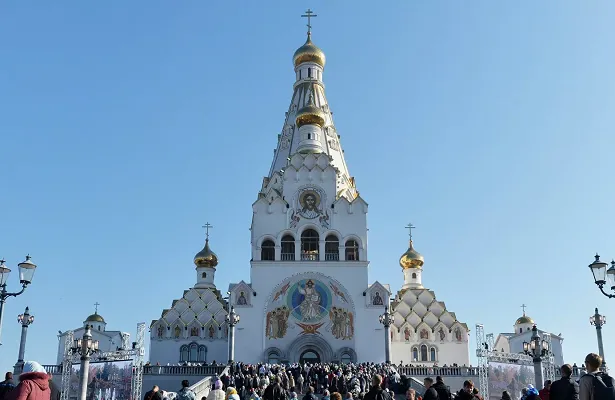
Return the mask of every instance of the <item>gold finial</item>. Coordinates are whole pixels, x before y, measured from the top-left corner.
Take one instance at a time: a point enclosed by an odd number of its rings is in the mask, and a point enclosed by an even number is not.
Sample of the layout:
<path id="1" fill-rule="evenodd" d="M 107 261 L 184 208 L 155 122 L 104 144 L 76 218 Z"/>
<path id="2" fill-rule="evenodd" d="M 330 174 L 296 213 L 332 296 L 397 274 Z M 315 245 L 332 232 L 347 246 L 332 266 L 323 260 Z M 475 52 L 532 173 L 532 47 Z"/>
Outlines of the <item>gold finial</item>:
<path id="1" fill-rule="evenodd" d="M 209 229 L 213 229 L 214 227 L 209 222 L 205 222 L 207 223 L 201 227 L 206 229 L 206 240 L 210 239 L 209 238 Z"/>
<path id="2" fill-rule="evenodd" d="M 413 229 L 417 228 L 411 223 L 409 223 L 405 228 L 409 230 L 409 238 L 411 242 L 412 240 L 412 229 Z"/>
<path id="3" fill-rule="evenodd" d="M 216 254 L 210 249 L 209 242 L 209 229 L 212 229 L 214 227 L 208 222 L 202 226 L 206 231 L 206 240 L 204 248 L 200 252 L 196 254 L 194 258 L 194 262 L 197 267 L 206 267 L 215 268 L 218 263 L 218 259 Z"/>
<path id="4" fill-rule="evenodd" d="M 523 303 L 521 307 L 523 311 L 523 316 L 526 316 L 525 309 L 527 306 L 524 304 Z"/>
<path id="5" fill-rule="evenodd" d="M 97 302 L 95 304 L 94 302 L 95 308 L 95 314 L 97 314 L 98 306 L 101 304 Z"/>
<path id="6" fill-rule="evenodd" d="M 307 9 L 309 10 L 306 10 L 304 15 L 301 15 L 301 17 L 303 17 L 307 18 L 307 22 L 308 32 L 307 31 L 308 36 L 311 36 L 311 27 L 312 29 L 311 22 L 311 18 L 316 17 L 318 16 L 312 12 L 314 11 L 311 10 L 311 9 Z"/>

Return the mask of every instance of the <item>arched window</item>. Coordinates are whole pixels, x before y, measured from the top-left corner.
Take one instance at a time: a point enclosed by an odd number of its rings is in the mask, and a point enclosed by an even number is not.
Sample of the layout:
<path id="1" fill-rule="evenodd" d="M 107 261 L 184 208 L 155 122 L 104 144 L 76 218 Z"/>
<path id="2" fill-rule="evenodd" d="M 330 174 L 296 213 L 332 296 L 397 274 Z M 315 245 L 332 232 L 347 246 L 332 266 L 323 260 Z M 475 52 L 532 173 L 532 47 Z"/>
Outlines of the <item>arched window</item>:
<path id="1" fill-rule="evenodd" d="M 417 277 L 416 273 L 412 273 L 412 279 L 416 279 Z"/>
<path id="2" fill-rule="evenodd" d="M 207 273 L 205 272 L 202 273 L 202 277 L 204 280 L 207 276 Z"/>
<path id="3" fill-rule="evenodd" d="M 339 261 L 339 240 L 335 235 L 331 234 L 326 237 L 325 242 L 325 261 Z"/>
<path id="4" fill-rule="evenodd" d="M 198 362 L 206 362 L 207 360 L 207 347 L 203 345 L 200 345 L 198 349 Z"/>
<path id="5" fill-rule="evenodd" d="M 287 234 L 282 237 L 281 244 L 281 261 L 295 261 L 295 240 L 292 235 Z"/>
<path id="6" fill-rule="evenodd" d="M 418 349 L 415 347 L 413 347 L 412 352 L 412 361 L 415 362 L 419 361 L 418 353 Z"/>
<path id="7" fill-rule="evenodd" d="M 428 361 L 428 349 L 426 345 L 421 345 L 421 361 Z"/>
<path id="8" fill-rule="evenodd" d="M 432 347 L 430 350 L 430 361 L 435 361 L 433 362 L 437 361 L 436 358 L 436 349 Z"/>
<path id="9" fill-rule="evenodd" d="M 358 243 L 354 240 L 347 240 L 345 246 L 345 257 L 346 261 L 359 261 L 359 248 Z"/>
<path id="10" fill-rule="evenodd" d="M 345 352 L 341 355 L 340 360 L 342 364 L 349 364 L 352 362 L 352 358 L 351 355 L 346 352 Z"/>
<path id="11" fill-rule="evenodd" d="M 277 352 L 273 351 L 268 355 L 268 363 L 271 364 L 279 364 L 280 358 Z"/>
<path id="12" fill-rule="evenodd" d="M 191 343 L 189 346 L 189 360 L 190 362 L 198 360 L 198 345 L 195 343 Z"/>
<path id="13" fill-rule="evenodd" d="M 187 345 L 183 345 L 180 349 L 180 362 L 188 362 L 189 360 L 189 350 Z"/>
<path id="14" fill-rule="evenodd" d="M 273 241 L 268 239 L 268 240 L 263 241 L 262 245 L 261 246 L 261 260 L 266 261 L 271 261 L 275 260 L 275 245 Z"/>
<path id="15" fill-rule="evenodd" d="M 306 229 L 301 235 L 301 257 L 302 261 L 318 261 L 319 257 L 319 235 L 315 230 L 311 229 Z"/>
<path id="16" fill-rule="evenodd" d="M 206 362 L 207 358 L 207 347 L 203 345 L 199 345 L 195 342 L 193 342 L 188 345 L 184 345 L 180 347 L 180 362 Z"/>

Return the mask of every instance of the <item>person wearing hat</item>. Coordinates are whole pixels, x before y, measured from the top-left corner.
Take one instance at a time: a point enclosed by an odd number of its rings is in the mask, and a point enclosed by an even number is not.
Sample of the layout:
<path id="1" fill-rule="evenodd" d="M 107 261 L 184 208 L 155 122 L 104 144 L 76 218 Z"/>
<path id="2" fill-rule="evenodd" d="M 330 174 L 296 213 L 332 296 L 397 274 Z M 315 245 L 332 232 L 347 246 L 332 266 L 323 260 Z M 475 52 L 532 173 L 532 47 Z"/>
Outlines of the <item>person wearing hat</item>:
<path id="1" fill-rule="evenodd" d="M 221 380 L 217 379 L 214 384 L 214 390 L 211 390 L 208 395 L 206 400 L 225 400 L 226 395 L 224 391 L 222 388 L 223 385 Z"/>
<path id="2" fill-rule="evenodd" d="M 38 362 L 32 361 L 25 361 L 23 367 L 22 372 L 19 377 L 19 383 L 14 390 L 9 393 L 7 400 L 50 400 L 49 376 L 43 367 Z"/>

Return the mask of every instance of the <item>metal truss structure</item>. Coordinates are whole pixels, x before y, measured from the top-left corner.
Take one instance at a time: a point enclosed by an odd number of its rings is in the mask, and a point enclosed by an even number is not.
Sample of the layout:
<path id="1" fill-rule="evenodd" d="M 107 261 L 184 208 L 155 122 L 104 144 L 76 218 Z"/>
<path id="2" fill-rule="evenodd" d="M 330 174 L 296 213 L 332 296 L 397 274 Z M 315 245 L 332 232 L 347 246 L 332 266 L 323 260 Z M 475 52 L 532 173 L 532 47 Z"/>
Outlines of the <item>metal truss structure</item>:
<path id="1" fill-rule="evenodd" d="M 555 379 L 555 362 L 552 350 L 552 339 L 550 334 L 543 334 L 543 340 L 545 340 L 548 345 L 548 349 L 550 349 L 549 354 L 542 359 L 544 359 L 543 364 L 545 380 L 549 380 L 554 381 Z M 537 383 L 537 385 L 542 385 L 542 383 Z"/>
<path id="2" fill-rule="evenodd" d="M 533 358 L 521 353 L 510 353 L 498 352 L 494 347 L 494 334 L 485 334 L 484 327 L 482 324 L 476 324 L 477 349 L 479 384 L 479 391 L 482 397 L 488 400 L 489 396 L 488 376 L 489 370 L 489 362 L 508 363 L 531 365 Z"/>
<path id="3" fill-rule="evenodd" d="M 479 391 L 482 397 L 489 400 L 488 381 L 488 372 L 489 354 L 490 352 L 488 343 L 485 335 L 484 326 L 481 324 L 476 324 L 476 353 L 478 360 Z"/>
<path id="4" fill-rule="evenodd" d="M 62 363 L 62 370 L 61 389 L 60 400 L 68 400 L 69 396 L 70 380 L 72 369 L 72 365 L 71 348 L 73 344 L 74 335 L 72 330 L 66 332 L 65 336 L 64 349 L 64 355 Z"/>
<path id="5" fill-rule="evenodd" d="M 137 334 L 135 346 L 135 352 L 133 362 L 131 385 L 131 400 L 137 400 L 141 398 L 143 379 L 143 369 L 145 349 L 145 337 L 146 323 L 139 323 L 137 326 Z"/>
<path id="6" fill-rule="evenodd" d="M 99 352 L 92 355 L 90 359 L 90 363 L 104 362 L 127 361 L 132 361 L 131 392 L 131 400 L 140 399 L 142 388 L 143 370 L 145 347 L 145 337 L 146 323 L 139 323 L 137 326 L 137 341 L 130 344 L 127 335 L 122 337 L 122 348 L 116 351 L 104 352 Z M 62 364 L 62 384 L 60 400 L 68 400 L 70 389 L 70 379 L 72 371 L 72 365 L 80 362 L 80 355 L 72 350 L 74 338 L 73 331 L 67 331 L 65 340 L 64 358 Z"/>

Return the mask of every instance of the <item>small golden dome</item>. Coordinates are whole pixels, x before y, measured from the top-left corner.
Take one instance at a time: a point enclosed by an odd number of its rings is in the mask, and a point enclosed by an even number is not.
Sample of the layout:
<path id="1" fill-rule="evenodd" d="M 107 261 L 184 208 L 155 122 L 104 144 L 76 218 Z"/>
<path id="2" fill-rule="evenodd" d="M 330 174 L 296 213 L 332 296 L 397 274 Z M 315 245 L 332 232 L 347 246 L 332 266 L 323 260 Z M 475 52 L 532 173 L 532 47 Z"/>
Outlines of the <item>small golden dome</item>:
<path id="1" fill-rule="evenodd" d="M 206 239 L 205 245 L 203 249 L 195 255 L 194 260 L 194 264 L 198 267 L 208 267 L 213 268 L 218 265 L 218 259 L 216 254 L 210 249 L 209 244 L 209 239 Z"/>
<path id="2" fill-rule="evenodd" d="M 98 322 L 105 323 L 105 322 L 104 318 L 95 312 L 95 313 L 87 317 L 86 322 Z"/>
<path id="3" fill-rule="evenodd" d="M 423 264 L 424 264 L 424 260 L 423 256 L 414 249 L 412 240 L 410 240 L 408 250 L 401 256 L 400 260 L 400 264 L 403 269 L 416 268 L 422 268 Z"/>
<path id="4" fill-rule="evenodd" d="M 515 325 L 524 324 L 535 324 L 534 320 L 524 314 L 524 315 L 516 320 Z"/>
<path id="5" fill-rule="evenodd" d="M 293 56 L 293 62 L 295 67 L 296 67 L 305 62 L 313 62 L 319 65 L 324 68 L 325 62 L 325 55 L 322 50 L 312 43 L 311 39 L 311 35 L 309 32 L 305 44 L 296 50 Z"/>
<path id="6" fill-rule="evenodd" d="M 313 95 L 314 88 L 312 87 L 310 90 L 309 98 L 307 104 L 298 111 L 296 117 L 296 124 L 298 128 L 304 125 L 316 125 L 322 128 L 325 123 L 325 114 L 320 108 L 315 105 Z"/>

